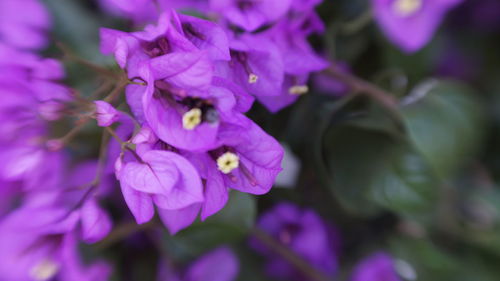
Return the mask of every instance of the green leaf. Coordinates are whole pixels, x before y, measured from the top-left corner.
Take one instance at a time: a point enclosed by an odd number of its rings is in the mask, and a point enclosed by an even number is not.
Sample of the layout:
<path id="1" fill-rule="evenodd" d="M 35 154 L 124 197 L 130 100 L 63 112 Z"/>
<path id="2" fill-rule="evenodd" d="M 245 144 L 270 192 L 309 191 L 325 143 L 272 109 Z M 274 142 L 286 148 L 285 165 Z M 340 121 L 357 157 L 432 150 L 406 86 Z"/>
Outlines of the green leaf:
<path id="1" fill-rule="evenodd" d="M 463 86 L 447 82 L 441 82 L 434 87 L 421 99 L 403 108 L 402 111 L 410 139 L 439 176 L 445 178 L 453 174 L 476 150 L 481 139 L 483 123 L 482 110 L 471 91 Z"/>
<path id="2" fill-rule="evenodd" d="M 352 126 L 342 126 L 328 130 L 325 139 L 325 151 L 327 168 L 330 172 L 332 183 L 331 188 L 338 199 L 345 208 L 357 213 L 373 215 L 379 207 L 388 208 L 395 211 L 410 214 L 429 211 L 437 195 L 436 179 L 432 172 L 420 156 L 404 141 L 382 131 L 370 130 Z"/>

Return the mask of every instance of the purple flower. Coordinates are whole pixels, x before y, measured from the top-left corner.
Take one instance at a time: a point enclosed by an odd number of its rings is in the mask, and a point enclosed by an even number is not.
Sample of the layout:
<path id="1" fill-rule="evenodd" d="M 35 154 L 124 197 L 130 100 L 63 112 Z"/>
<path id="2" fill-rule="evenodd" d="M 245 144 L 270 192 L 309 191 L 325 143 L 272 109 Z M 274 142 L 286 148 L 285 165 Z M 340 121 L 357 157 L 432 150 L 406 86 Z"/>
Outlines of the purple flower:
<path id="1" fill-rule="evenodd" d="M 296 206 L 289 203 L 280 203 L 273 208 L 262 215 L 259 219 L 258 226 L 279 241 L 301 256 L 313 266 L 328 275 L 333 275 L 337 269 L 337 259 L 339 239 L 335 230 L 321 219 L 313 210 L 307 209 L 301 209 Z M 276 255 L 256 240 L 252 239 L 251 244 L 253 248 L 268 258 L 266 269 L 269 275 L 287 280 L 304 280 L 305 278 L 283 259 Z"/>
<path id="2" fill-rule="evenodd" d="M 121 17 L 127 18 L 132 20 L 137 23 L 142 23 L 156 20 L 158 16 L 158 12 L 153 1 L 149 0 L 100 0 L 99 2 L 103 9 L 112 14 Z"/>
<path id="3" fill-rule="evenodd" d="M 376 20 L 389 40 L 406 52 L 411 53 L 415 52 L 422 48 L 431 40 L 433 35 L 448 11 L 463 1 L 461 0 L 372 0 Z"/>
<path id="4" fill-rule="evenodd" d="M 237 84 L 247 92 L 255 96 L 278 96 L 280 92 L 284 77 L 284 69 L 283 60 L 278 46 L 268 38 L 263 36 L 247 35 L 246 34 L 230 41 L 231 55 L 231 62 L 221 62 L 216 64 L 216 75 L 220 76 Z"/>
<path id="5" fill-rule="evenodd" d="M 101 51 L 105 54 L 114 54 L 117 62 L 122 68 L 127 69 L 130 79 L 144 76 L 143 70 L 151 74 L 154 80 L 162 80 L 173 87 L 184 89 L 194 89 L 207 88 L 212 78 L 211 63 L 209 59 L 208 51 L 200 50 L 187 38 L 183 34 L 178 16 L 175 12 L 171 11 L 161 15 L 157 26 L 147 25 L 144 31 L 129 33 L 109 29 L 101 28 Z M 148 80 L 146 76 L 141 78 Z"/>
<path id="6" fill-rule="evenodd" d="M 34 207 L 26 207 L 13 212 L 0 222 L 0 275 L 7 280 L 25 281 L 38 280 L 49 280 L 57 276 L 61 280 L 93 281 L 100 280 L 106 280 L 110 271 L 107 265 L 99 262 L 87 267 L 83 266 L 77 254 L 77 243 L 73 230 L 77 220 L 77 215 L 66 215 L 66 210 L 58 208 Z"/>
<path id="7" fill-rule="evenodd" d="M 51 22 L 48 12 L 42 4 L 37 0 L 2 0 L 0 3 L 0 40 L 5 43 L 15 47 L 26 49 L 38 49 L 47 45 L 48 41 L 45 33 L 50 28 Z"/>
<path id="8" fill-rule="evenodd" d="M 158 207 L 160 214 L 162 210 L 171 211 L 181 210 L 203 201 L 203 192 L 201 180 L 196 170 L 188 160 L 176 153 L 169 151 L 150 150 L 148 151 L 142 151 L 140 155 L 134 156 L 141 158 L 124 163 L 122 168 L 118 171 L 118 175 L 125 200 L 135 218 L 138 223 L 144 223 L 150 220 L 154 214 L 154 204 Z M 170 231 L 175 232 L 175 228 Z"/>
<path id="9" fill-rule="evenodd" d="M 359 263 L 354 270 L 354 271 L 350 280 L 353 281 L 401 281 L 396 272 L 394 268 L 394 261 L 391 256 L 383 252 L 378 252 L 366 258 Z"/>
<path id="10" fill-rule="evenodd" d="M 142 105 L 145 118 L 150 126 L 158 137 L 163 141 L 177 148 L 185 150 L 203 152 L 214 148 L 218 146 L 222 138 L 221 127 L 225 124 L 237 124 L 246 127 L 248 123 L 243 117 L 242 114 L 236 111 L 237 103 L 235 96 L 228 88 L 213 86 L 204 91 L 186 91 L 174 88 L 167 84 L 160 81 L 154 82 L 150 80 L 144 93 L 135 93 L 143 96 L 142 101 Z"/>
<path id="11" fill-rule="evenodd" d="M 348 85 L 326 74 L 319 73 L 313 77 L 313 82 L 315 87 L 322 93 L 323 93 L 338 97 L 343 96 L 348 93 L 349 89 Z M 350 66 L 344 62 L 336 62 L 338 68 L 343 71 L 347 73 L 351 72 Z"/>
<path id="12" fill-rule="evenodd" d="M 281 164 L 284 155 L 284 151 L 280 144 L 272 137 L 267 134 L 255 123 L 251 122 L 249 127 L 245 129 L 237 126 L 231 126 L 223 129 L 222 132 L 224 141 L 223 145 L 216 149 L 208 152 L 210 156 L 217 165 L 218 172 L 222 174 L 226 186 L 233 189 L 252 194 L 264 194 L 268 192 L 274 183 L 276 177 L 282 169 Z"/>
<path id="13" fill-rule="evenodd" d="M 96 118 L 99 126 L 103 127 L 107 127 L 111 125 L 118 120 L 120 116 L 118 111 L 110 104 L 104 101 L 94 101 L 94 103 L 96 107 Z"/>
<path id="14" fill-rule="evenodd" d="M 24 51 L 20 51 L 0 43 L 0 71 L 2 75 L 0 79 L 0 93 L 4 99 L 0 106 L 0 128 L 3 133 L 0 137 L 1 148 L 0 153 L 4 162 L 0 167 L 0 176 L 7 180 L 26 180 L 25 187 L 29 188 L 32 181 L 36 187 L 40 185 L 35 181 L 43 175 L 46 183 L 50 182 L 51 177 L 46 174 L 50 167 L 46 164 L 57 162 L 57 153 L 48 151 L 46 144 L 43 140 L 48 133 L 47 119 L 56 119 L 60 116 L 57 111 L 62 109 L 71 99 L 68 89 L 55 82 L 65 76 L 61 65 L 57 61 L 49 59 L 42 59 L 35 55 Z M 49 170 L 58 173 L 56 169 Z"/>
<path id="15" fill-rule="evenodd" d="M 172 270 L 172 268 L 165 266 L 166 262 L 161 263 L 158 275 L 158 281 L 231 281 L 236 280 L 239 270 L 239 263 L 237 258 L 229 247 L 219 247 L 196 260 L 185 270 L 184 274 L 181 274 Z"/>
<path id="16" fill-rule="evenodd" d="M 273 0 L 210 0 L 210 8 L 219 13 L 233 24 L 247 31 L 254 31 L 263 25 L 271 23 L 277 20 L 283 16 L 288 12 L 292 1 L 288 0 L 275 1 Z"/>

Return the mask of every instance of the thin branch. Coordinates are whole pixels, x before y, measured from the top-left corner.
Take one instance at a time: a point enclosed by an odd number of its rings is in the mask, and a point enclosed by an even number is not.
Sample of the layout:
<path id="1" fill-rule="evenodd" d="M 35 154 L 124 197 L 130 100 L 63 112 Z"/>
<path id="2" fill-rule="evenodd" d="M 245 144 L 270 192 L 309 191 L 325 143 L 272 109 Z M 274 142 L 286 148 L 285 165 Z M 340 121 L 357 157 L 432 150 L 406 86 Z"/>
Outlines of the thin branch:
<path id="1" fill-rule="evenodd" d="M 56 44 L 58 47 L 63 53 L 65 58 L 69 60 L 73 61 L 97 72 L 103 75 L 111 78 L 116 79 L 118 78 L 118 75 L 106 68 L 99 65 L 93 63 L 77 56 L 64 44 L 61 42 L 57 42 Z"/>
<path id="2" fill-rule="evenodd" d="M 327 74 L 340 81 L 346 84 L 353 92 L 358 93 L 364 94 L 370 97 L 381 105 L 388 110 L 390 114 L 394 117 L 394 119 L 402 123 L 402 118 L 401 114 L 399 110 L 399 103 L 397 99 L 390 93 L 369 82 L 355 76 L 339 68 L 336 64 L 332 64 L 326 71 Z"/>
<path id="3" fill-rule="evenodd" d="M 256 227 L 252 229 L 252 234 L 261 242 L 270 249 L 292 265 L 306 276 L 313 281 L 331 281 L 332 279 L 328 277 L 324 274 L 312 266 L 306 261 L 301 257 L 287 247 L 265 232 Z"/>

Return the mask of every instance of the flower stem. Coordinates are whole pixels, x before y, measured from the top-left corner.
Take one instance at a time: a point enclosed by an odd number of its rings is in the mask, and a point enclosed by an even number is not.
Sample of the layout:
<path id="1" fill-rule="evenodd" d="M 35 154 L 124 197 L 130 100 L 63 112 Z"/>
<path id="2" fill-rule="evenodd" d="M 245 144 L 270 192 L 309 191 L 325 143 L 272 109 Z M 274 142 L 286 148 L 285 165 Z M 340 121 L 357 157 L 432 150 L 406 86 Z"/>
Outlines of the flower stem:
<path id="1" fill-rule="evenodd" d="M 118 78 L 116 74 L 108 69 L 99 65 L 93 63 L 77 56 L 64 44 L 61 42 L 57 42 L 56 44 L 63 53 L 65 58 L 69 60 L 73 61 L 97 72 L 103 75 L 111 78 L 116 79 Z"/>
<path id="2" fill-rule="evenodd" d="M 394 119 L 401 123 L 403 119 L 399 110 L 399 103 L 397 99 L 391 94 L 371 83 L 344 71 L 337 66 L 333 63 L 326 71 L 327 74 L 344 83 L 354 92 L 364 94 L 370 97 L 381 105 L 388 110 Z"/>

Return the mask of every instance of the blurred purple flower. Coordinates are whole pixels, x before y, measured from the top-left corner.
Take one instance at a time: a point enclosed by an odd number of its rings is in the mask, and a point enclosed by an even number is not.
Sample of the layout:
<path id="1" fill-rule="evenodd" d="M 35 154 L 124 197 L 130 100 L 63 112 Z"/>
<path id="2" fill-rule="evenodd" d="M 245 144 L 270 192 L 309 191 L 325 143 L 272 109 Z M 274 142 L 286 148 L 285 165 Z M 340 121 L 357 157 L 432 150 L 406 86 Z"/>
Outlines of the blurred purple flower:
<path id="1" fill-rule="evenodd" d="M 82 265 L 77 253 L 77 241 L 73 230 L 77 221 L 77 217 L 75 213 L 67 215 L 67 210 L 59 208 L 35 207 L 25 207 L 13 212 L 0 222 L 0 275 L 7 280 L 19 281 L 50 280 L 57 276 L 61 280 L 92 281 L 106 280 L 110 272 L 109 266 L 99 261 L 88 267 Z"/>
<path id="2" fill-rule="evenodd" d="M 221 14 L 233 24 L 247 31 L 254 31 L 266 24 L 272 23 L 286 14 L 290 7 L 292 0 L 282 0 L 278 1 L 272 0 L 210 0 L 210 8 L 215 11 Z"/>
<path id="3" fill-rule="evenodd" d="M 462 2 L 462 0 L 372 0 L 376 20 L 389 40 L 407 53 L 413 53 L 424 47 L 431 39 L 448 11 Z"/>
<path id="4" fill-rule="evenodd" d="M 2 0 L 0 3 L 0 42 L 2 42 L 18 48 L 27 49 L 39 49 L 46 46 L 48 42 L 46 31 L 51 27 L 51 20 L 47 10 L 39 0 Z"/>
<path id="5" fill-rule="evenodd" d="M 386 253 L 382 252 L 378 252 L 362 260 L 356 267 L 354 271 L 350 280 L 353 281 L 401 281 L 396 272 L 394 266 L 394 261 L 391 256 Z"/>
<path id="6" fill-rule="evenodd" d="M 103 127 L 107 127 L 111 125 L 119 119 L 120 115 L 120 113 L 110 104 L 104 101 L 94 101 L 94 103 L 96 107 L 96 118 L 99 126 Z"/>
<path id="7" fill-rule="evenodd" d="M 302 257 L 313 266 L 327 275 L 332 276 L 337 270 L 338 265 L 339 243 L 339 237 L 337 231 L 320 218 L 313 210 L 307 209 L 302 209 L 290 203 L 280 203 L 273 208 L 262 215 L 259 219 L 257 225 L 280 242 Z M 251 246 L 256 250 L 267 257 L 266 271 L 271 276 L 285 280 L 308 280 L 291 265 L 268 249 L 257 240 L 251 239 Z"/>
<path id="8" fill-rule="evenodd" d="M 239 261 L 230 248 L 224 246 L 216 249 L 204 255 L 196 260 L 183 272 L 176 272 L 170 267 L 168 265 L 166 261 L 162 262 L 159 267 L 158 281 L 231 281 L 236 280 L 239 270 Z"/>
<path id="9" fill-rule="evenodd" d="M 319 92 L 339 97 L 344 95 L 348 93 L 349 87 L 344 83 L 326 74 L 319 73 L 313 76 L 313 81 L 314 85 Z M 337 67 L 341 70 L 345 71 L 347 73 L 351 72 L 350 66 L 346 63 L 342 62 L 336 62 Z"/>

